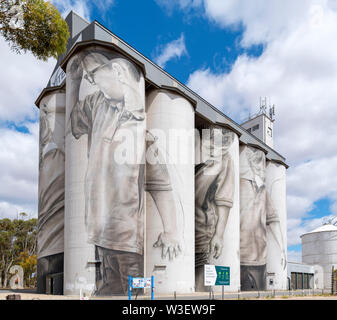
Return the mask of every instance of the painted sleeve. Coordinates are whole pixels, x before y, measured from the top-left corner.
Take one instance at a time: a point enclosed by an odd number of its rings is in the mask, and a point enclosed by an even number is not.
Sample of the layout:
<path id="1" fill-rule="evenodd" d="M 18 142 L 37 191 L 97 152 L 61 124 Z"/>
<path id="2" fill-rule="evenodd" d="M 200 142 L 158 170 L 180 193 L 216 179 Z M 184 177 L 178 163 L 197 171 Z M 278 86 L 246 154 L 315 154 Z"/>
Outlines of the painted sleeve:
<path id="1" fill-rule="evenodd" d="M 77 139 L 78 139 L 83 135 L 88 133 L 88 119 L 87 115 L 85 111 L 85 105 L 89 103 L 88 102 L 87 98 L 82 102 L 78 101 L 73 108 L 70 115 L 71 119 L 71 128 L 73 136 Z"/>
<path id="2" fill-rule="evenodd" d="M 271 223 L 272 222 L 278 222 L 279 220 L 279 218 L 277 212 L 274 207 L 272 203 L 272 201 L 268 192 L 266 190 L 266 208 L 267 212 L 266 221 L 267 225 Z"/>
<path id="3" fill-rule="evenodd" d="M 217 178 L 217 185 L 215 195 L 215 201 L 216 205 L 221 206 L 226 206 L 231 208 L 233 205 L 234 191 L 235 185 L 234 174 L 234 168 L 233 161 L 231 157 L 229 157 L 222 167 L 222 169 Z"/>
<path id="4" fill-rule="evenodd" d="M 147 157 L 146 166 L 146 172 L 145 191 L 171 191 L 172 189 L 171 183 L 167 166 L 155 140 L 147 140 L 147 150 L 146 159 Z"/>

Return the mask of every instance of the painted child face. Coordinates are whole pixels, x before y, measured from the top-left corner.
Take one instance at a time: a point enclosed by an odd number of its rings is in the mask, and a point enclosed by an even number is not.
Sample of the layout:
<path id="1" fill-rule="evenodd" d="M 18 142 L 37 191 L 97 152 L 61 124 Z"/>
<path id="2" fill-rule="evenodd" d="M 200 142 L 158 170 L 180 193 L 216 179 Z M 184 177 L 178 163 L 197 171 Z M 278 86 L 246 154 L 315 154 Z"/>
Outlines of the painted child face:
<path id="1" fill-rule="evenodd" d="M 217 149 L 221 150 L 221 152 L 219 153 L 223 154 L 228 151 L 229 148 L 232 144 L 234 139 L 233 136 L 233 132 L 229 131 L 230 130 L 225 130 L 221 128 L 214 128 L 213 131 L 213 137 L 214 148 Z"/>
<path id="2" fill-rule="evenodd" d="M 115 103 L 119 103 L 123 101 L 124 97 L 124 93 L 122 84 L 121 79 L 123 76 L 123 69 L 116 63 L 109 63 L 98 68 L 91 72 L 91 76 L 93 81 L 99 88 L 104 94 L 107 98 L 111 99 Z"/>
<path id="3" fill-rule="evenodd" d="M 262 178 L 264 175 L 264 157 L 263 152 L 259 150 L 255 150 L 255 152 L 253 152 L 253 154 L 251 158 L 251 163 L 254 173 Z"/>

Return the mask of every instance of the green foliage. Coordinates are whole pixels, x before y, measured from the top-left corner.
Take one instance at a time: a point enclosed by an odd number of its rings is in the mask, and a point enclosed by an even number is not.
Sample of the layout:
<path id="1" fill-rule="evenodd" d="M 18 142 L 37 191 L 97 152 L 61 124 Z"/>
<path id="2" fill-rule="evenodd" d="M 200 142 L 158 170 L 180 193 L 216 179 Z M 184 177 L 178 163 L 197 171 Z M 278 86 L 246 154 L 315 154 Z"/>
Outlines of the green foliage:
<path id="1" fill-rule="evenodd" d="M 28 286 L 33 285 L 35 280 L 32 274 L 36 272 L 36 262 L 37 240 L 37 219 L 18 219 L 11 220 L 6 218 L 0 220 L 0 277 L 2 280 L 1 286 L 7 287 L 10 276 L 9 271 L 12 266 L 18 264 L 24 268 L 25 281 Z M 24 218 L 24 213 L 19 215 Z"/>
<path id="2" fill-rule="evenodd" d="M 18 264 L 23 268 L 24 272 L 24 279 L 27 287 L 35 287 L 36 283 L 37 260 L 37 255 L 35 254 L 30 255 L 28 250 L 24 250 L 26 251 L 20 252 L 18 259 L 19 260 Z"/>
<path id="3" fill-rule="evenodd" d="M 66 51 L 66 45 L 69 37 L 69 33 L 67 24 L 62 17 L 59 12 L 50 2 L 46 2 L 42 0 L 0 0 L 0 33 L 11 46 L 14 51 L 18 53 L 30 51 L 39 59 L 46 60 L 50 57 L 57 57 Z"/>

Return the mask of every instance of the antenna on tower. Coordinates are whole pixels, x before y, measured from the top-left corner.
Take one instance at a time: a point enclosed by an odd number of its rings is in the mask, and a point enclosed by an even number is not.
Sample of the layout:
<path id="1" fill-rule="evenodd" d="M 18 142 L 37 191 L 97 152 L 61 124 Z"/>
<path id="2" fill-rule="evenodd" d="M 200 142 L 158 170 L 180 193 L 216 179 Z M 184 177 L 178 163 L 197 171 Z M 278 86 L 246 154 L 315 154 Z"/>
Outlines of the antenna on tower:
<path id="1" fill-rule="evenodd" d="M 275 112 L 275 106 L 274 104 L 271 106 L 269 106 L 269 116 L 271 120 L 274 120 Z"/>
<path id="2" fill-rule="evenodd" d="M 335 217 L 333 217 L 330 221 L 331 224 L 337 226 L 337 216 Z"/>
<path id="3" fill-rule="evenodd" d="M 260 109 L 259 114 L 266 114 L 267 102 L 267 98 L 266 96 L 263 100 L 260 96 Z"/>
<path id="4" fill-rule="evenodd" d="M 322 220 L 322 224 L 325 225 L 329 225 L 329 224 L 337 226 L 337 216 L 332 216 L 334 217 L 329 216 L 331 217 L 324 217 Z"/>

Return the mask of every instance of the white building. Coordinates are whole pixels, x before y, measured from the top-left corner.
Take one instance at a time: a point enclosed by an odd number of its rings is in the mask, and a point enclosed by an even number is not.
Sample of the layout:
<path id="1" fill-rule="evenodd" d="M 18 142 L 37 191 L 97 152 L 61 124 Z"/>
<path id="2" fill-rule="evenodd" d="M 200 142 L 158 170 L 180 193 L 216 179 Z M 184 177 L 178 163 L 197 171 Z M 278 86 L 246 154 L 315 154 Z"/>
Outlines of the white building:
<path id="1" fill-rule="evenodd" d="M 274 120 L 272 119 L 273 109 L 271 109 L 271 114 L 268 116 L 265 112 L 261 111 L 256 115 L 248 119 L 248 120 L 241 124 L 242 127 L 262 141 L 267 145 L 272 148 L 274 147 L 273 144 L 273 124 Z"/>

